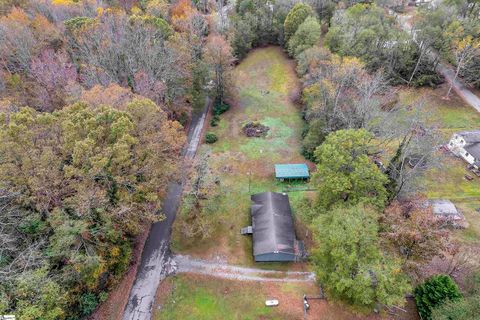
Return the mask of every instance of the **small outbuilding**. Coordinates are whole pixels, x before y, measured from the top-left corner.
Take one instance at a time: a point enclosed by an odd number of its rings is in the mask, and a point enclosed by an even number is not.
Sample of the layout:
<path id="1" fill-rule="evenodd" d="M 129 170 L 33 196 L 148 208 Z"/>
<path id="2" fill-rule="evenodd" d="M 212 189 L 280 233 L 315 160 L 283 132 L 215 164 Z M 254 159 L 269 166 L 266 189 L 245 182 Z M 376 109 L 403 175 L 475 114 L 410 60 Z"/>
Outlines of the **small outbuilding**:
<path id="1" fill-rule="evenodd" d="M 457 208 L 450 200 L 442 199 L 428 201 L 431 206 L 433 214 L 437 219 L 444 222 L 457 228 L 464 228 L 468 225 L 462 214 Z"/>
<path id="2" fill-rule="evenodd" d="M 283 180 L 290 179 L 309 179 L 309 176 L 310 178 L 308 166 L 305 164 L 275 164 L 275 174 L 276 178 L 283 181 Z"/>
<path id="3" fill-rule="evenodd" d="M 437 199 L 439 200 L 430 200 L 429 202 L 432 207 L 432 211 L 433 213 L 437 218 L 453 220 L 458 220 L 462 219 L 462 218 L 459 212 L 454 204 L 449 200 L 441 199 Z"/>
<path id="4" fill-rule="evenodd" d="M 253 235 L 253 254 L 256 262 L 291 261 L 299 261 L 304 255 L 303 243 L 297 240 L 295 235 L 294 224 L 290 205 L 288 195 L 283 193 L 267 192 L 256 194 L 251 196 L 252 203 L 251 210 L 252 222 L 251 231 Z"/>

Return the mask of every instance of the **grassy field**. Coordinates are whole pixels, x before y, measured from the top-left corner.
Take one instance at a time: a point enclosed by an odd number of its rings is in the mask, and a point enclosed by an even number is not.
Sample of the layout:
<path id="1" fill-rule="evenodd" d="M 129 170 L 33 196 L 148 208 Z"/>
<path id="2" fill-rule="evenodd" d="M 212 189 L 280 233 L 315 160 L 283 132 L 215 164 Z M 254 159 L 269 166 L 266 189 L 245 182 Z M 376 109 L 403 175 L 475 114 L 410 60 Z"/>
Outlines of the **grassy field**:
<path id="1" fill-rule="evenodd" d="M 241 228 L 249 224 L 250 194 L 267 191 L 285 191 L 293 186 L 275 181 L 274 163 L 302 163 L 307 161 L 300 154 L 301 133 L 303 124 L 298 107 L 290 99 L 299 91 L 299 82 L 294 70 L 294 62 L 288 59 L 279 47 L 270 47 L 254 50 L 235 69 L 233 77 L 234 83 L 230 110 L 222 115 L 218 126 L 207 129 L 217 135 L 219 140 L 211 146 L 203 145 L 200 152 L 210 149 L 211 154 L 209 162 L 213 172 L 218 176 L 224 191 L 217 204 L 211 220 L 215 230 L 211 238 L 203 240 L 195 239 L 186 240 L 178 229 L 174 227 L 173 250 L 205 258 L 221 257 L 231 263 L 246 265 L 253 265 L 251 237 L 241 236 L 239 232 Z M 257 121 L 271 128 L 265 138 L 245 137 L 241 128 L 250 121 Z M 288 193 L 294 210 L 297 202 L 306 192 L 298 191 Z M 284 269 L 293 267 L 288 264 L 261 264 L 260 267 Z M 296 184 L 294 188 L 306 188 L 306 184 Z"/>
<path id="2" fill-rule="evenodd" d="M 189 275 L 181 275 L 169 278 L 162 283 L 157 300 L 157 304 L 162 306 L 159 310 L 157 307 L 153 319 L 158 320 L 275 320 L 304 320 L 302 298 L 304 294 L 310 297 L 319 295 L 318 289 L 315 285 L 302 283 L 274 283 L 242 282 L 227 280 L 213 279 L 209 277 Z M 417 318 L 399 317 L 383 318 L 378 315 L 360 315 L 349 310 L 347 306 L 323 300 L 313 300 L 309 300 L 310 306 L 306 319 L 311 320 L 378 320 L 382 319 L 401 320 L 411 320 Z M 269 308 L 264 305 L 265 300 L 272 298 L 278 299 L 280 303 L 278 307 Z M 414 305 L 410 302 L 406 308 L 410 310 Z"/>

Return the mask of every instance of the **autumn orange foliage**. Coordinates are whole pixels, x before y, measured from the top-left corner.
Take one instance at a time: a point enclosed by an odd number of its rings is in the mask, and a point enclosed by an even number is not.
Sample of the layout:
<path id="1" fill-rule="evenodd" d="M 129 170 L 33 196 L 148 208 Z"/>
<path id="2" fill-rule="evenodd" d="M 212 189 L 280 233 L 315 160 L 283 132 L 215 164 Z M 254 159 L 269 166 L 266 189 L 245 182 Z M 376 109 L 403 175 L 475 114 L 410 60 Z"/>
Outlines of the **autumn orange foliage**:
<path id="1" fill-rule="evenodd" d="M 171 7 L 170 14 L 172 23 L 175 29 L 179 31 L 185 31 L 187 28 L 187 23 L 191 16 L 195 13 L 196 9 L 192 6 L 192 2 L 189 0 L 179 0 L 176 4 Z"/>

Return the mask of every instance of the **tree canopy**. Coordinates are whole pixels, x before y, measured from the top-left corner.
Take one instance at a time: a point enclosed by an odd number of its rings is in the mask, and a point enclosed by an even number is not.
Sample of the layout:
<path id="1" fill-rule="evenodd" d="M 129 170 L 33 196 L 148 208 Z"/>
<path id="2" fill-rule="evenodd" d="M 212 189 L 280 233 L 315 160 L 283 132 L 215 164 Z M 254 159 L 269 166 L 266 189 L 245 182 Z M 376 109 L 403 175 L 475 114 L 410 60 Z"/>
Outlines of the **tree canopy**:
<path id="1" fill-rule="evenodd" d="M 315 17 L 311 16 L 306 19 L 298 28 L 294 34 L 288 42 L 288 53 L 292 56 L 296 56 L 300 54 L 305 50 L 312 47 L 317 44 L 320 40 L 321 34 L 321 29 L 320 25 Z"/>
<path id="2" fill-rule="evenodd" d="M 377 207 L 382 208 L 386 202 L 387 194 L 385 187 L 387 178 L 371 160 L 368 155 L 372 151 L 372 135 L 364 129 L 357 130 L 351 129 L 346 130 L 339 130 L 327 136 L 326 140 L 316 149 L 315 154 L 317 161 L 317 171 L 313 177 L 315 184 L 318 188 L 317 197 L 318 204 L 327 211 L 334 205 L 338 203 L 346 203 L 353 205 L 360 203 L 368 203 Z"/>
<path id="3" fill-rule="evenodd" d="M 329 294 L 357 305 L 371 306 L 378 302 L 389 306 L 404 303 L 404 295 L 411 288 L 402 273 L 400 265 L 395 261 L 383 256 L 378 245 L 378 228 L 376 212 L 359 205 L 351 207 L 345 207 L 339 206 L 320 214 L 313 224 L 318 248 L 312 253 L 312 259 L 320 282 Z"/>
<path id="4" fill-rule="evenodd" d="M 307 4 L 303 3 L 297 3 L 289 12 L 285 19 L 284 23 L 284 27 L 285 39 L 288 42 L 293 35 L 294 35 L 301 24 L 309 17 L 314 15 L 313 9 Z"/>
<path id="5" fill-rule="evenodd" d="M 176 169 L 176 162 L 185 137 L 179 122 L 167 120 L 167 114 L 151 101 L 143 99 L 131 102 L 121 110 L 106 106 L 93 107 L 81 102 L 52 113 L 40 113 L 30 108 L 1 113 L 0 142 L 1 163 L 0 172 L 2 209 L 0 235 L 2 247 L 0 254 L 0 295 L 4 313 L 13 308 L 22 319 L 62 319 L 79 311 L 78 296 L 91 292 L 96 297 L 126 270 L 130 257 L 132 238 L 160 213 L 161 200 L 167 185 Z"/>

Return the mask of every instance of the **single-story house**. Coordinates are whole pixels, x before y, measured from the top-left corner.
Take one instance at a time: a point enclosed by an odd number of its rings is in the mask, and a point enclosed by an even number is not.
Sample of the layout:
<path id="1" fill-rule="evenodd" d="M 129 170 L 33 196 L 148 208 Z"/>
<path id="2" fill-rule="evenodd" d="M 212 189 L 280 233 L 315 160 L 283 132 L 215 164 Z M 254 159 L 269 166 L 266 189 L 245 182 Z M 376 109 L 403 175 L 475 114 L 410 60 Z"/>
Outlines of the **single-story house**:
<path id="1" fill-rule="evenodd" d="M 303 163 L 304 164 L 275 164 L 275 174 L 276 178 L 283 181 L 283 180 L 288 179 L 309 179 L 310 175 L 309 174 L 309 170 L 307 165 Z"/>
<path id="2" fill-rule="evenodd" d="M 463 158 L 466 162 L 472 165 L 478 169 L 480 168 L 480 130 L 475 131 L 466 131 L 455 133 L 452 137 L 447 146 L 447 147 L 455 156 Z"/>
<path id="3" fill-rule="evenodd" d="M 290 205 L 288 195 L 283 193 L 267 192 L 251 195 L 252 202 L 251 211 L 252 225 L 242 229 L 242 233 L 253 233 L 253 254 L 256 262 L 289 261 L 299 261 L 304 255 L 303 243 L 296 239 L 293 219 Z"/>

